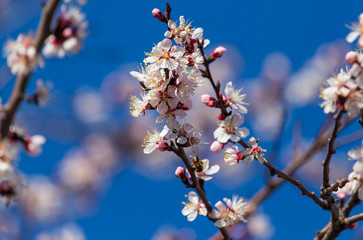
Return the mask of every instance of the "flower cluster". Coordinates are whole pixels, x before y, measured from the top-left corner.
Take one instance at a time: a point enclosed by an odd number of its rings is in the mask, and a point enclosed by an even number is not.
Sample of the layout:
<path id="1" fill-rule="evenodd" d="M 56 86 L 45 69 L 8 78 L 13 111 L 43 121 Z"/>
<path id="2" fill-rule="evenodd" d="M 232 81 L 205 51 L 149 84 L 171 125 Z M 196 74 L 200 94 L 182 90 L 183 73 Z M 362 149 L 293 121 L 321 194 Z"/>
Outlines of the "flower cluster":
<path id="1" fill-rule="evenodd" d="M 19 150 L 18 143 L 22 144 L 26 152 L 31 156 L 35 156 L 39 155 L 42 151 L 42 146 L 45 142 L 45 138 L 40 135 L 29 136 L 25 130 L 17 127 L 12 126 L 9 132 L 9 138 L 0 141 L 0 196 L 4 197 L 4 201 L 8 202 L 17 196 L 18 191 L 20 186 L 22 186 L 22 180 L 18 174 L 16 169 L 13 165 Z"/>
<path id="2" fill-rule="evenodd" d="M 86 34 L 86 29 L 88 24 L 85 20 L 85 15 L 81 12 L 79 7 L 73 4 L 68 7 L 65 5 L 62 6 L 62 12 L 58 19 L 55 27 L 52 31 L 51 35 L 46 39 L 44 48 L 43 49 L 43 55 L 46 57 L 56 56 L 60 58 L 64 57 L 69 52 L 77 53 Z M 4 55 L 7 59 L 7 64 L 11 71 L 15 75 L 23 75 L 31 73 L 37 66 L 43 67 L 44 65 L 43 59 L 39 55 L 40 49 L 36 49 L 35 42 L 32 35 L 19 34 L 16 40 L 8 40 L 5 45 L 3 51 Z"/>
<path id="3" fill-rule="evenodd" d="M 340 70 L 338 74 L 326 80 L 326 87 L 321 89 L 320 97 L 324 100 L 320 107 L 324 107 L 324 113 L 335 113 L 337 110 L 342 111 L 348 111 L 348 114 L 352 117 L 356 117 L 359 113 L 361 108 L 363 108 L 363 55 L 360 51 L 355 52 L 351 51 L 346 54 L 346 60 L 352 66 L 349 68 Z M 359 37 L 358 44 L 359 48 L 363 46 L 363 12 L 359 17 L 360 23 L 355 23 L 351 26 L 352 31 L 346 38 L 347 42 L 352 42 Z"/>
<path id="4" fill-rule="evenodd" d="M 10 68 L 12 73 L 16 75 L 22 75 L 27 74 L 34 70 L 37 65 L 43 66 L 44 64 L 42 58 L 37 55 L 37 51 L 34 45 L 34 40 L 31 35 L 25 36 L 27 35 L 20 34 L 15 41 L 13 40 L 8 40 L 4 48 L 4 56 L 7 57 L 7 64 Z"/>
<path id="5" fill-rule="evenodd" d="M 156 110 L 159 114 L 156 120 L 157 124 L 166 124 L 161 132 L 154 130 L 147 135 L 144 142 L 145 153 L 150 153 L 156 149 L 163 151 L 169 150 L 170 145 L 169 140 L 185 147 L 192 147 L 192 151 L 196 152 L 201 143 L 201 134 L 189 124 L 185 123 L 186 111 L 190 110 L 192 106 L 191 97 L 202 81 L 200 66 L 203 60 L 197 43 L 203 41 L 203 28 L 192 28 L 191 23 L 186 23 L 182 15 L 179 19 L 179 27 L 175 21 L 168 20 L 168 30 L 165 34 L 165 38 L 154 47 L 150 53 L 146 53 L 146 57 L 144 61 L 145 66 L 139 71 L 133 71 L 129 73 L 139 81 L 142 88 L 141 99 L 131 95 L 130 107 L 132 116 L 137 117 L 144 115 L 146 110 Z M 163 15 L 154 9 L 153 15 L 160 19 L 164 17 Z M 210 41 L 204 40 L 204 47 Z M 169 130 L 172 132 L 169 136 L 165 136 Z"/>
<path id="6" fill-rule="evenodd" d="M 358 196 L 361 201 L 363 201 L 363 140 L 362 142 L 362 147 L 353 149 L 348 152 L 349 159 L 356 160 L 357 160 L 354 165 L 353 168 L 353 172 L 350 173 L 348 177 L 349 182 L 345 184 L 345 186 L 341 188 L 339 188 L 337 192 L 335 192 L 340 199 L 345 199 L 347 196 L 352 194 L 358 191 Z"/>
<path id="7" fill-rule="evenodd" d="M 55 56 L 61 58 L 62 58 L 68 53 L 72 52 L 77 53 L 86 35 L 86 29 L 88 24 L 85 20 L 85 15 L 81 12 L 79 7 L 73 6 L 73 5 L 68 8 L 63 4 L 61 14 L 57 20 L 56 26 L 52 34 L 47 38 L 43 51 L 44 56 L 49 57 Z"/>
<path id="8" fill-rule="evenodd" d="M 191 97 L 206 75 L 207 64 L 222 56 L 227 50 L 222 47 L 216 48 L 207 60 L 202 49 L 208 45 L 210 41 L 203 39 L 203 28 L 193 28 L 182 15 L 179 19 L 179 24 L 169 19 L 170 12 L 163 13 L 158 9 L 154 9 L 152 13 L 154 17 L 167 24 L 168 28 L 164 35 L 165 39 L 155 45 L 150 53 L 146 53 L 146 57 L 140 71 L 133 71 L 129 73 L 138 80 L 142 88 L 141 97 L 131 96 L 130 107 L 132 116 L 139 117 L 145 114 L 146 110 L 157 110 L 158 116 L 155 123 L 162 125 L 158 131 L 156 127 L 148 132 L 144 140 L 144 153 L 149 154 L 155 150 L 164 151 L 174 151 L 180 157 L 180 149 L 190 147 L 193 153 L 192 162 L 187 167 L 191 172 L 180 166 L 176 169 L 175 174 L 187 188 L 204 189 L 205 181 L 211 180 L 213 175 L 221 169 L 219 165 L 210 166 L 208 158 L 201 160 L 196 153 L 199 147 L 203 143 L 201 139 L 201 133 L 185 120 L 186 112 L 191 109 L 192 105 Z M 220 227 L 230 226 L 234 220 L 244 220 L 245 206 L 243 199 L 236 196 L 231 200 L 225 198 L 226 206 L 219 201 L 215 206 L 220 210 L 208 211 L 207 207 L 212 208 L 201 194 L 202 201 L 195 192 L 189 192 L 188 197 L 189 201 L 182 210 L 182 214 L 187 217 L 188 221 L 194 221 L 198 214 L 204 216 L 208 214 L 217 220 L 216 225 Z M 248 129 L 238 127 L 245 121 L 241 114 L 231 112 L 219 118 L 220 124 L 214 135 L 221 148 L 230 141 L 235 143 L 249 135 Z M 244 100 L 245 94 L 241 93 L 242 89 L 235 90 L 231 82 L 225 88 L 225 96 L 221 95 L 224 106 L 243 114 L 247 113 Z M 211 107 L 218 107 L 219 101 L 205 94 L 202 98 L 203 103 Z M 253 145 L 245 157 L 256 156 L 261 153 L 262 149 Z M 184 161 L 188 161 L 182 157 Z"/>
<path id="9" fill-rule="evenodd" d="M 227 227 L 231 226 L 234 222 L 236 220 L 242 221 L 246 221 L 245 216 L 247 208 L 247 204 L 242 197 L 240 197 L 236 195 L 234 195 L 231 200 L 227 198 L 223 199 L 226 204 L 226 206 L 223 202 L 219 201 L 215 204 L 215 207 L 219 210 L 214 210 L 212 216 L 220 219 L 215 222 L 216 226 L 220 228 L 223 227 Z"/>
<path id="10" fill-rule="evenodd" d="M 230 107 L 233 111 L 234 110 L 238 111 L 234 113 L 229 112 L 226 116 L 221 114 L 216 117 L 220 120 L 219 126 L 214 133 L 214 138 L 217 140 L 212 143 L 211 147 L 211 151 L 216 152 L 220 152 L 223 148 L 228 142 L 237 142 L 249 135 L 249 130 L 244 127 L 240 128 L 240 126 L 244 121 L 244 117 L 240 114 L 246 114 L 248 111 L 244 105 L 248 105 L 243 101 L 247 94 L 241 94 L 242 89 L 235 89 L 232 82 L 228 82 L 224 91 L 225 95 L 220 94 L 220 97 L 223 102 L 222 103 L 226 108 Z M 210 107 L 222 107 L 218 104 L 218 100 L 214 98 L 207 94 L 201 95 L 201 101 L 205 104 Z"/>
<path id="11" fill-rule="evenodd" d="M 363 62 L 363 54 L 351 52 L 347 54 L 347 60 L 353 64 L 350 70 L 348 71 L 341 69 L 340 73 L 333 77 L 329 78 L 326 82 L 326 86 L 323 90 L 322 88 L 321 91 L 320 97 L 324 100 L 320 107 L 324 107 L 324 113 L 334 113 L 338 110 L 343 111 L 341 110 L 348 111 L 348 114 L 352 117 L 356 117 L 363 106 L 363 93 L 362 89 L 363 85 L 363 74 L 362 70 Z"/>
<path id="12" fill-rule="evenodd" d="M 233 146 L 233 148 L 228 147 L 225 152 L 226 152 L 225 158 L 224 158 L 226 165 L 234 165 L 240 161 L 241 160 L 242 160 L 246 163 L 250 163 L 252 160 L 256 159 L 262 164 L 265 160 L 264 154 L 261 152 L 266 152 L 266 150 L 257 145 L 258 141 L 253 137 L 251 137 L 248 142 L 248 143 L 250 147 L 246 148 L 241 151 L 240 152 L 237 146 Z"/>

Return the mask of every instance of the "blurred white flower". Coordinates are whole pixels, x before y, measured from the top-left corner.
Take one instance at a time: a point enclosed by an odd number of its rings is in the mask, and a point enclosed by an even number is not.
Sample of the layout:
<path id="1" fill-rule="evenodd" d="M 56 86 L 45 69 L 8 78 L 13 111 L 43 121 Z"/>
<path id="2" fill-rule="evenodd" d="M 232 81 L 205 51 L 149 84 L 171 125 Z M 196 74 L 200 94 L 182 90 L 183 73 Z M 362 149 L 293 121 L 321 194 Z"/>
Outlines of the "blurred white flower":
<path id="1" fill-rule="evenodd" d="M 51 232 L 42 232 L 36 235 L 35 239 L 38 240 L 86 240 L 86 238 L 81 228 L 77 225 L 73 223 L 68 223 L 62 227 L 54 230 Z"/>
<path id="2" fill-rule="evenodd" d="M 357 44 L 361 49 L 363 46 L 363 13 L 361 13 L 359 17 L 359 22 L 352 23 L 352 25 L 351 26 L 347 26 L 351 29 L 351 32 L 347 35 L 346 40 L 347 42 L 351 43 L 357 39 L 358 37 L 358 44 Z"/>
<path id="3" fill-rule="evenodd" d="M 20 192 L 19 202 L 23 210 L 29 218 L 34 219 L 40 221 L 47 221 L 55 220 L 62 212 L 62 202 L 63 194 L 62 190 L 55 184 L 48 179 L 44 177 L 34 177 L 27 182 L 27 184 Z"/>
<path id="4" fill-rule="evenodd" d="M 45 45 L 43 49 L 43 53 L 45 57 L 51 57 L 55 56 L 59 58 L 63 58 L 68 52 L 76 53 L 78 52 L 83 40 L 86 35 L 86 29 L 88 24 L 85 20 L 85 15 L 81 12 L 79 7 L 73 6 L 67 8 L 64 4 L 61 9 L 62 12 L 58 18 L 57 21 L 54 32 L 46 39 Z"/>
<path id="5" fill-rule="evenodd" d="M 26 36 L 21 33 L 16 40 L 17 41 L 8 40 L 4 48 L 4 54 L 7 58 L 7 63 L 10 68 L 12 73 L 18 75 L 22 75 L 30 73 L 38 65 L 43 66 L 43 61 L 37 54 L 34 44 L 34 40 L 30 36 Z"/>

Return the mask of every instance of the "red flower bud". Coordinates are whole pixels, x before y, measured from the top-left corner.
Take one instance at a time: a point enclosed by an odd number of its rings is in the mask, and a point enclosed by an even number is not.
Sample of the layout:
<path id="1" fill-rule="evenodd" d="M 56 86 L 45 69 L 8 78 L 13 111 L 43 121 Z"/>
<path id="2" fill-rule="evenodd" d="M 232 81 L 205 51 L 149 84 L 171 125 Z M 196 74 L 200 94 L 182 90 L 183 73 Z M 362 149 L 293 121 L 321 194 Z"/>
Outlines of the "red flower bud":
<path id="1" fill-rule="evenodd" d="M 155 7 L 152 11 L 153 16 L 158 19 L 162 19 L 164 16 L 160 10 L 156 8 Z"/>
<path id="2" fill-rule="evenodd" d="M 214 50 L 211 55 L 211 58 L 214 59 L 218 58 L 224 55 L 226 51 L 226 49 L 224 47 L 220 46 L 215 49 Z"/>

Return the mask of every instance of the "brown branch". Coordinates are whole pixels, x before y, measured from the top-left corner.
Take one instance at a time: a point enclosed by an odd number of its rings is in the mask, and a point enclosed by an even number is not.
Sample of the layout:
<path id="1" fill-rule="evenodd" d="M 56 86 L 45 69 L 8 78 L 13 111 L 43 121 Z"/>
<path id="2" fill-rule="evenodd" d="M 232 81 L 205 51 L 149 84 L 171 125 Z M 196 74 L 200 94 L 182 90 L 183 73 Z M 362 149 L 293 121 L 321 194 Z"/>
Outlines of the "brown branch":
<path id="1" fill-rule="evenodd" d="M 360 203 L 360 201 L 358 197 L 358 191 L 354 193 L 353 193 L 346 204 L 344 206 L 341 212 L 341 218 L 345 218 L 348 217 L 351 211 L 354 207 Z"/>
<path id="2" fill-rule="evenodd" d="M 348 227 L 355 223 L 359 221 L 362 221 L 363 219 L 363 213 L 359 213 L 361 214 L 358 214 L 346 219 L 345 220 L 344 222 L 347 227 Z"/>
<path id="3" fill-rule="evenodd" d="M 326 189 L 326 188 L 330 187 L 329 181 L 330 163 L 332 156 L 336 152 L 334 148 L 334 144 L 337 137 L 338 131 L 341 125 L 341 119 L 343 115 L 344 111 L 339 111 L 335 119 L 335 122 L 331 136 L 328 141 L 329 142 L 328 146 L 328 150 L 325 158 L 323 162 L 322 161 L 323 171 L 323 182 L 322 189 Z"/>
<path id="4" fill-rule="evenodd" d="M 193 167 L 189 161 L 186 155 L 183 147 L 179 145 L 176 146 L 178 146 L 177 150 L 176 148 L 172 148 L 172 151 L 178 155 L 182 160 L 187 168 L 192 179 L 193 188 L 195 189 L 202 201 L 206 207 L 208 212 L 207 216 L 211 221 L 215 223 L 218 219 L 210 217 L 212 212 L 213 212 L 213 209 L 208 200 L 205 192 L 200 184 L 196 175 Z M 228 231 L 223 227 L 224 228 L 219 228 L 219 230 L 223 236 L 225 240 L 231 240 L 231 238 L 229 235 Z"/>
<path id="5" fill-rule="evenodd" d="M 270 171 L 271 175 L 275 175 L 275 174 L 280 178 L 285 180 L 291 183 L 301 190 L 301 194 L 304 195 L 308 196 L 310 198 L 322 208 L 322 209 L 326 210 L 330 209 L 329 208 L 326 202 L 316 196 L 315 192 L 311 192 L 309 191 L 302 185 L 300 180 L 297 180 L 280 171 L 268 162 L 266 161 L 262 164 L 265 165 Z"/>
<path id="6" fill-rule="evenodd" d="M 325 189 L 324 190 L 321 194 L 321 197 L 325 199 L 327 198 L 327 196 L 331 195 L 332 192 L 338 191 L 338 188 L 343 188 L 349 181 L 349 180 L 345 178 L 346 179 L 338 179 L 334 184 L 329 187 Z"/>
<path id="7" fill-rule="evenodd" d="M 4 112 L 4 116 L 1 121 L 0 140 L 6 138 L 8 134 L 9 128 L 12 123 L 16 113 L 22 101 L 25 91 L 28 82 L 31 75 L 31 71 L 30 73 L 18 76 L 13 90 L 9 100 L 5 106 Z M 37 54 L 39 54 L 46 39 L 50 35 L 51 31 L 50 27 L 55 12 L 61 0 L 49 0 L 43 9 L 42 16 L 38 26 L 37 32 L 35 36 L 35 40 L 34 44 L 36 49 Z"/>

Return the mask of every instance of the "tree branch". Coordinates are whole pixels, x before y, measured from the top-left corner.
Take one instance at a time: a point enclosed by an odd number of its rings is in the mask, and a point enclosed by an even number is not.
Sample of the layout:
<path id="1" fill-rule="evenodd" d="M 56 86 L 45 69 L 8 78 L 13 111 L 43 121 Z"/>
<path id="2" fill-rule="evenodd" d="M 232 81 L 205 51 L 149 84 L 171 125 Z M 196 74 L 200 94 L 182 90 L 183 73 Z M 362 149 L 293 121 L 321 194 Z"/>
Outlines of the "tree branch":
<path id="1" fill-rule="evenodd" d="M 363 219 L 363 213 L 361 213 L 356 215 L 355 215 L 349 218 L 345 219 L 344 223 L 345 223 L 347 227 L 348 227 L 355 223 L 359 221 L 362 221 Z"/>
<path id="2" fill-rule="evenodd" d="M 310 198 L 322 208 L 322 209 L 326 210 L 330 209 L 329 208 L 326 202 L 316 196 L 315 192 L 311 192 L 309 191 L 302 185 L 300 180 L 297 180 L 280 171 L 268 162 L 266 161 L 262 164 L 265 165 L 270 171 L 271 175 L 272 175 L 276 174 L 278 177 L 283 179 L 291 183 L 301 190 L 301 194 L 304 195 L 308 196 Z"/>
<path id="3" fill-rule="evenodd" d="M 326 189 L 326 188 L 330 187 L 329 181 L 329 177 L 330 167 L 329 165 L 333 154 L 335 154 L 334 144 L 337 137 L 338 131 L 341 125 L 341 119 L 343 115 L 344 111 L 339 111 L 339 112 L 335 119 L 335 122 L 331 136 L 328 141 L 329 142 L 328 146 L 328 150 L 325 158 L 323 162 L 322 161 L 323 171 L 323 182 L 322 189 Z"/>
<path id="4" fill-rule="evenodd" d="M 208 60 L 205 55 L 203 46 L 204 42 L 204 38 L 201 43 L 198 39 L 198 47 L 200 50 L 201 55 L 203 58 L 203 64 L 205 68 L 205 70 L 201 70 L 203 77 L 206 77 L 210 82 L 215 92 L 216 96 L 217 100 L 218 98 L 217 106 L 221 109 L 221 113 L 225 116 L 228 116 L 228 114 L 221 95 L 220 94 L 220 84 L 219 82 L 215 83 L 211 74 L 209 66 L 209 64 L 212 62 L 208 61 Z"/>
<path id="5" fill-rule="evenodd" d="M 205 192 L 201 186 L 199 181 L 198 180 L 194 170 L 186 155 L 183 147 L 179 145 L 177 145 L 178 149 L 172 148 L 172 149 L 182 160 L 183 161 L 191 176 L 192 180 L 192 185 L 194 189 L 195 189 L 202 201 L 206 207 L 208 212 L 207 216 L 212 222 L 216 222 L 218 220 L 217 219 L 210 217 L 213 210 L 213 209 L 208 200 Z M 223 236 L 225 240 L 231 240 L 231 239 L 226 228 L 219 228 L 219 230 Z"/>
<path id="6" fill-rule="evenodd" d="M 9 128 L 12 123 L 16 113 L 22 101 L 23 96 L 28 82 L 31 75 L 31 71 L 30 73 L 18 76 L 13 90 L 11 94 L 10 98 L 4 108 L 3 114 L 4 116 L 1 121 L 0 139 L 5 139 L 8 134 Z M 39 54 L 46 39 L 50 35 L 51 31 L 50 27 L 55 12 L 61 0 L 49 0 L 43 9 L 42 16 L 38 26 L 34 44 L 36 49 L 37 54 Z"/>

